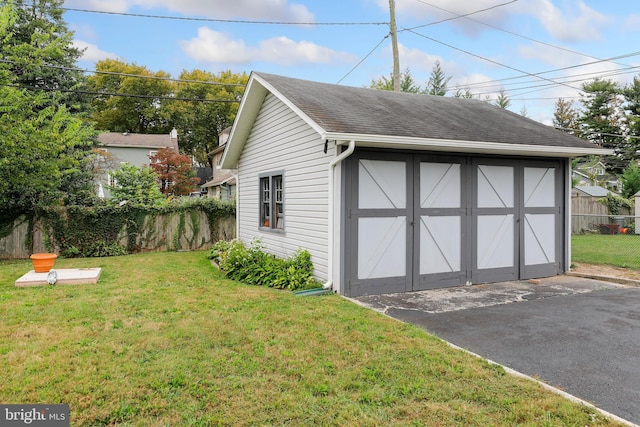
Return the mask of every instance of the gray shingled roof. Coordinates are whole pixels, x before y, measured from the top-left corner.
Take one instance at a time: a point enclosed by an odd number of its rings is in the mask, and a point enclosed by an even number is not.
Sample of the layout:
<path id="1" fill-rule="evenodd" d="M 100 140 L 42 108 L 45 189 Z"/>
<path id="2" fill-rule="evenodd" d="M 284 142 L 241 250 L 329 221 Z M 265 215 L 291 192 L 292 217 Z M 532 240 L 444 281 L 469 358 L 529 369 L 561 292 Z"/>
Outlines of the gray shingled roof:
<path id="1" fill-rule="evenodd" d="M 178 147 L 177 138 L 171 138 L 169 134 L 147 134 L 125 133 L 110 132 L 108 133 L 100 133 L 98 137 L 100 144 L 106 147 L 139 147 L 159 149 L 160 148 L 170 148 L 177 151 Z"/>
<path id="2" fill-rule="evenodd" d="M 582 148 L 600 148 L 592 144 L 535 121 L 479 100 L 393 92 L 320 83 L 262 73 L 254 73 L 263 79 L 327 132 L 439 139 Z"/>

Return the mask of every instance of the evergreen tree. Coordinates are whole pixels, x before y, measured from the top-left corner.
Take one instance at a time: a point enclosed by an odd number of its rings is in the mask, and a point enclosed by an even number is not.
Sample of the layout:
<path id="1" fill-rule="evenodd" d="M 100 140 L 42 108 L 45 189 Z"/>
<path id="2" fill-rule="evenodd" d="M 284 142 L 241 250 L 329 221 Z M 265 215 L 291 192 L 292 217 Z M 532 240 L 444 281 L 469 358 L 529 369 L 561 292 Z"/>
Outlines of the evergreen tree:
<path id="1" fill-rule="evenodd" d="M 471 99 L 473 98 L 473 94 L 471 92 L 469 87 L 467 87 L 463 88 L 457 87 L 453 93 L 453 97 L 460 98 Z"/>
<path id="2" fill-rule="evenodd" d="M 400 88 L 401 92 L 416 93 L 421 93 L 421 88 L 415 81 L 412 76 L 409 68 L 407 68 L 401 73 L 400 80 Z M 372 80 L 369 87 L 373 89 L 393 91 L 393 73 L 390 73 L 389 77 L 383 76 L 379 79 L 375 80 Z"/>
<path id="3" fill-rule="evenodd" d="M 507 109 L 511 104 L 511 102 L 503 87 L 500 91 L 497 100 L 495 101 L 495 105 L 503 109 Z"/>
<path id="4" fill-rule="evenodd" d="M 430 95 L 445 96 L 448 91 L 448 84 L 452 77 L 451 76 L 447 77 L 444 73 L 442 69 L 439 61 L 436 61 L 429 78 L 425 92 Z"/>
<path id="5" fill-rule="evenodd" d="M 624 135 L 625 115 L 622 106 L 622 101 L 618 84 L 609 80 L 596 79 L 583 85 L 582 104 L 583 109 L 578 121 L 580 132 L 584 138 L 604 148 L 614 149 L 615 155 L 603 157 L 602 161 L 609 172 L 619 175 L 629 163 L 633 154 L 628 142 L 630 140 Z"/>
<path id="6" fill-rule="evenodd" d="M 578 113 L 574 107 L 573 102 L 562 99 L 564 98 L 560 98 L 556 101 L 553 122 L 553 126 L 561 131 L 573 134 L 577 128 Z"/>
<path id="7" fill-rule="evenodd" d="M 624 171 L 620 178 L 622 185 L 622 196 L 625 198 L 629 198 L 633 197 L 636 193 L 640 192 L 640 169 L 636 162 L 632 162 Z"/>

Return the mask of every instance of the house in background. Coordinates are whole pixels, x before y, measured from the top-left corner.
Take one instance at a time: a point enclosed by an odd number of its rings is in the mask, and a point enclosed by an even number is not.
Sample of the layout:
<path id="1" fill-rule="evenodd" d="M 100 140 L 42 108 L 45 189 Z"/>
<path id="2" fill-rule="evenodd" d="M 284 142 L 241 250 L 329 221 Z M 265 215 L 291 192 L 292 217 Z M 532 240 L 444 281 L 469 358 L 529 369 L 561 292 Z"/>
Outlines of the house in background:
<path id="1" fill-rule="evenodd" d="M 223 153 L 230 134 L 231 128 L 227 128 L 220 134 L 219 141 L 219 146 L 213 151 L 210 154 L 214 166 L 212 176 L 208 181 L 201 186 L 202 190 L 206 197 L 210 197 L 225 201 L 233 201 L 236 196 L 236 179 L 237 169 L 220 169 L 220 165 Z"/>
<path id="2" fill-rule="evenodd" d="M 102 178 L 98 186 L 98 194 L 100 195 L 101 188 L 104 197 L 109 197 L 107 185 L 115 185 L 108 170 L 114 170 L 123 164 L 129 164 L 137 166 L 151 165 L 150 157 L 156 154 L 162 148 L 167 148 L 178 152 L 178 145 L 177 132 L 174 128 L 169 134 L 143 134 L 110 132 L 106 133 L 100 133 L 98 137 L 99 145 L 101 151 L 108 153 L 105 157 L 108 157 L 110 166 Z"/>
<path id="3" fill-rule="evenodd" d="M 265 250 L 286 258 L 302 247 L 311 253 L 315 277 L 336 292 L 350 296 L 419 290 L 471 284 L 552 276 L 570 269 L 570 221 L 571 157 L 613 154 L 576 137 L 479 100 L 393 92 L 326 84 L 254 72 L 250 78 L 220 164 L 223 169 L 238 168 L 237 217 L 237 237 L 246 243 L 258 237 Z"/>
<path id="4" fill-rule="evenodd" d="M 572 179 L 576 186 L 600 186 L 605 187 L 614 191 L 620 191 L 620 182 L 616 176 L 606 172 L 606 168 L 603 162 L 599 161 L 595 162 L 591 161 L 585 161 L 577 164 L 572 171 Z"/>

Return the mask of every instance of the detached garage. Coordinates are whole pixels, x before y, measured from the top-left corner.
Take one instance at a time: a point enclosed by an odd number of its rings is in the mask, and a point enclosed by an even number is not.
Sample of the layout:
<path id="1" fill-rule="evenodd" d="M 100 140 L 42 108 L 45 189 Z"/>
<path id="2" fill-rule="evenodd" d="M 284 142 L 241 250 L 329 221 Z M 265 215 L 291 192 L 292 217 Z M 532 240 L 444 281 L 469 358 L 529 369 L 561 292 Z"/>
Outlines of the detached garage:
<path id="1" fill-rule="evenodd" d="M 350 296 L 408 291 L 471 284 L 551 276 L 565 272 L 569 264 L 570 157 L 612 153 L 587 142 L 482 101 L 382 91 L 325 84 L 254 72 L 251 76 L 222 159 L 222 169 L 238 168 L 237 213 L 238 238 L 247 242 L 258 238 L 265 250 L 286 257 L 301 247 L 311 252 L 316 277 L 341 294 Z"/>

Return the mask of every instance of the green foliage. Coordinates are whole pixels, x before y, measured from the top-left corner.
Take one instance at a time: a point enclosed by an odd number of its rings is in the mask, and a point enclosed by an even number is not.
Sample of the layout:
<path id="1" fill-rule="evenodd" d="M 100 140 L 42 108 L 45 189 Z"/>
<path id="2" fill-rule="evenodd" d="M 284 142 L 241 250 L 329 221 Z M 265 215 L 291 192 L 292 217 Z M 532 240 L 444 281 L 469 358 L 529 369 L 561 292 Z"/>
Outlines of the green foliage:
<path id="1" fill-rule="evenodd" d="M 55 24 L 61 14 L 60 1 L 33 3 L 18 1 L 0 8 L 0 56 L 5 62 L 0 63 L 0 146 L 2 154 L 0 161 L 0 228 L 4 230 L 19 216 L 24 214 L 31 216 L 38 207 L 80 200 L 91 203 L 90 191 L 92 179 L 90 164 L 91 151 L 96 142 L 95 130 L 80 117 L 71 113 L 69 96 L 59 91 L 36 91 L 31 88 L 44 86 L 62 89 L 76 83 L 75 77 L 58 69 L 54 74 L 48 66 L 72 63 L 76 53 L 71 46 L 71 33 L 65 33 L 61 21 Z"/>
<path id="2" fill-rule="evenodd" d="M 421 93 L 422 91 L 421 87 L 415 81 L 412 76 L 409 68 L 408 67 L 400 74 L 400 89 L 402 92 L 415 93 Z M 389 77 L 383 76 L 379 79 L 372 80 L 369 86 L 372 89 L 393 91 L 393 73 L 390 73 Z"/>
<path id="3" fill-rule="evenodd" d="M 310 254 L 305 250 L 299 250 L 288 259 L 280 259 L 273 255 L 264 252 L 259 242 L 253 242 L 249 247 L 239 241 L 235 240 L 231 242 L 223 241 L 216 243 L 208 253 L 208 258 L 217 262 L 221 270 L 231 279 L 241 281 L 247 284 L 263 286 L 279 289 L 287 289 L 292 290 L 312 288 L 317 285 L 313 275 L 313 267 Z"/>
<path id="4" fill-rule="evenodd" d="M 180 249 L 180 241 L 186 233 L 185 221 L 188 213 L 195 231 L 200 225 L 194 225 L 195 212 L 199 210 L 206 213 L 212 233 L 212 239 L 217 218 L 235 213 L 234 206 L 211 199 L 202 199 L 184 198 L 191 200 L 177 201 L 160 206 L 143 205 L 130 203 L 120 206 L 107 203 L 100 203 L 93 207 L 79 206 L 57 207 L 46 207 L 38 211 L 37 216 L 42 219 L 44 227 L 49 232 L 45 235 L 50 249 L 58 248 L 63 257 L 97 257 L 121 255 L 139 252 L 138 236 L 146 235 L 144 225 L 154 221 L 144 221 L 161 215 L 180 214 L 179 228 L 174 236 L 170 236 L 173 250 Z M 126 235 L 126 246 L 122 241 Z"/>
<path id="5" fill-rule="evenodd" d="M 560 98 L 556 101 L 553 122 L 553 126 L 562 131 L 568 133 L 574 133 L 577 127 L 578 113 L 574 106 L 573 101 L 562 99 L 564 98 Z"/>
<path id="6" fill-rule="evenodd" d="M 201 164 L 207 164 L 213 168 L 212 160 L 209 155 L 219 144 L 219 138 L 222 131 L 232 125 L 239 106 L 239 102 L 173 101 L 165 106 L 172 122 L 178 131 L 180 142 L 180 149 L 182 153 L 192 155 Z M 179 75 L 180 80 L 203 81 L 222 84 L 204 84 L 179 82 L 175 84 L 175 94 L 177 98 L 212 100 L 240 101 L 245 87 L 235 85 L 246 85 L 248 78 L 247 73 L 233 73 L 227 70 L 216 74 L 196 69 L 191 71 L 184 71 Z"/>
<path id="7" fill-rule="evenodd" d="M 608 211 L 609 215 L 615 216 L 620 214 L 622 208 L 630 208 L 634 205 L 630 200 L 619 196 L 612 193 L 608 193 L 606 197 L 598 199 L 598 203 L 599 202 L 607 206 Z"/>
<path id="8" fill-rule="evenodd" d="M 93 105 L 94 112 L 93 117 L 100 129 L 108 130 L 114 132 L 128 132 L 162 134 L 169 133 L 172 128 L 165 106 L 165 101 L 155 97 L 167 97 L 173 94 L 173 84 L 165 79 L 171 76 L 164 71 L 152 72 L 145 67 L 134 64 L 129 64 L 113 59 L 105 59 L 97 62 L 95 67 L 97 71 L 108 72 L 117 74 L 97 74 L 88 78 L 89 87 L 94 91 L 108 93 L 135 94 L 149 97 L 132 98 L 106 95 L 94 98 Z M 134 76 L 156 77 L 158 78 L 140 78 Z"/>
<path id="9" fill-rule="evenodd" d="M 623 172 L 622 177 L 621 175 L 620 180 L 623 186 L 622 196 L 626 198 L 630 198 L 640 191 L 640 169 L 636 163 L 632 162 Z"/>
<path id="10" fill-rule="evenodd" d="M 426 87 L 425 92 L 430 95 L 441 96 L 445 96 L 448 91 L 448 84 L 452 77 L 451 76 L 447 77 L 442 69 L 438 59 L 433 67 Z"/>
<path id="11" fill-rule="evenodd" d="M 165 202 L 165 198 L 160 191 L 158 183 L 159 176 L 152 168 L 145 166 L 139 166 L 124 164 L 118 169 L 111 172 L 111 176 L 115 179 L 116 184 L 108 187 L 111 193 L 111 201 L 115 203 L 126 202 L 137 204 L 142 204 L 155 206 L 159 206 Z"/>
<path id="12" fill-rule="evenodd" d="M 610 80 L 596 79 L 583 85 L 582 112 L 578 119 L 578 125 L 585 138 L 604 148 L 614 149 L 615 155 L 603 157 L 601 161 L 605 164 L 608 171 L 614 174 L 620 174 L 635 154 L 629 151 L 628 139 L 623 136 L 623 129 L 626 125 L 626 120 L 624 116 L 623 101 L 620 94 L 621 90 L 618 84 Z"/>
<path id="13" fill-rule="evenodd" d="M 503 109 L 507 109 L 511 104 L 511 101 L 508 96 L 504 88 L 502 88 L 499 93 L 498 97 L 495 102 L 495 105 Z"/>

